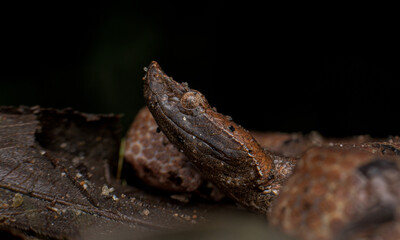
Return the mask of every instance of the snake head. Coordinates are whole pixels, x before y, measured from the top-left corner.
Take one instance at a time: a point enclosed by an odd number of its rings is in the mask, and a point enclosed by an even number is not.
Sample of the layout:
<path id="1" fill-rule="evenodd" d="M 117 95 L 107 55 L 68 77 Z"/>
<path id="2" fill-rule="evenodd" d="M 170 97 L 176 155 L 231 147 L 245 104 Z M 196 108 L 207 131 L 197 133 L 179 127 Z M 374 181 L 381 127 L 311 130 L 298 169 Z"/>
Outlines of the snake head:
<path id="1" fill-rule="evenodd" d="M 144 79 L 144 95 L 149 109 L 160 128 L 167 137 L 180 151 L 184 153 L 199 170 L 203 176 L 215 184 L 222 190 L 236 200 L 256 208 L 267 206 L 266 200 L 262 198 L 265 184 L 269 181 L 273 165 L 272 160 L 263 150 L 248 131 L 232 121 L 230 117 L 222 115 L 212 108 L 204 96 L 199 91 L 189 88 L 186 83 L 178 83 L 166 75 L 157 62 L 152 62 Z"/>
<path id="2" fill-rule="evenodd" d="M 178 115 L 178 112 L 183 112 L 187 115 L 192 115 L 197 111 L 201 111 L 211 107 L 204 96 L 204 95 L 197 91 L 189 88 L 187 83 L 178 83 L 165 74 L 157 62 L 153 61 L 149 67 L 146 76 L 144 77 L 145 85 L 145 95 L 147 103 L 153 104 L 155 109 L 157 104 L 168 112 L 174 112 Z"/>

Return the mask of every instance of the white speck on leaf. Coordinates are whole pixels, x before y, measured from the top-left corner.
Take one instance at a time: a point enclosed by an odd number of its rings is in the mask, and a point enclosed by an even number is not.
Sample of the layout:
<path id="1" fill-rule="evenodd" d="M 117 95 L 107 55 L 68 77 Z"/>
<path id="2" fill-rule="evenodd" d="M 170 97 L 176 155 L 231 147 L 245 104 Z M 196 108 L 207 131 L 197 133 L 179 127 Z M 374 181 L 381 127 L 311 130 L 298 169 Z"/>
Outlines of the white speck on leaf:
<path id="1" fill-rule="evenodd" d="M 114 188 L 113 187 L 109 188 L 107 185 L 103 185 L 101 195 L 108 196 L 114 191 Z"/>

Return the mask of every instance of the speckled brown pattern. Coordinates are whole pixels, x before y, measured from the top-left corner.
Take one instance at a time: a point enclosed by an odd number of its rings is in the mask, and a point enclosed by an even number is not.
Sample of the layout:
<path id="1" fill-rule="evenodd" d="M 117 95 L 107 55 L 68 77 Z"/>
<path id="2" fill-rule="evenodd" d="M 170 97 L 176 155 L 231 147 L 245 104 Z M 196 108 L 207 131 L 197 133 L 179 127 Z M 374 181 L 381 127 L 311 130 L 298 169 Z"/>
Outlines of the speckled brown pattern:
<path id="1" fill-rule="evenodd" d="M 263 146 L 265 150 L 274 154 L 275 155 L 280 155 L 286 157 L 300 157 L 305 151 L 311 147 L 320 145 L 323 140 L 321 136 L 315 132 L 310 133 L 312 134 L 304 135 L 299 133 L 295 133 L 289 134 L 290 133 L 272 132 L 251 132 L 253 136 L 261 146 Z"/>
<path id="2" fill-rule="evenodd" d="M 215 108 L 211 107 L 204 95 L 197 91 L 192 89 L 185 83 L 180 84 L 165 74 L 156 62 L 152 62 L 144 79 L 144 95 L 149 109 L 161 130 L 174 145 L 184 153 L 200 172 L 203 177 L 212 182 L 224 193 L 244 206 L 260 211 L 268 211 L 270 202 L 276 195 L 276 191 L 272 191 L 271 186 L 279 186 L 284 180 L 280 174 L 271 174 L 274 170 L 273 161 L 247 130 L 237 124 L 229 117 L 217 112 Z"/>
<path id="3" fill-rule="evenodd" d="M 394 220 L 400 217 L 399 207 L 400 203 L 400 189 L 399 158 L 388 157 L 381 154 L 372 154 L 373 148 L 367 149 L 346 147 L 314 148 L 308 151 L 299 161 L 293 174 L 281 190 L 280 194 L 274 203 L 270 217 L 272 224 L 279 227 L 284 231 L 302 239 L 349 239 L 356 236 L 369 236 L 369 240 L 383 233 L 387 235 L 391 232 L 398 231 L 393 225 L 399 225 Z"/>
<path id="4" fill-rule="evenodd" d="M 191 192 L 197 189 L 203 181 L 201 175 L 193 167 L 183 154 L 178 151 L 168 140 L 163 133 L 157 130 L 157 125 L 147 108 L 143 108 L 137 115 L 126 136 L 126 142 L 125 159 L 131 163 L 137 174 L 137 176 L 150 185 L 157 188 L 170 191 L 187 192 Z"/>
<path id="5" fill-rule="evenodd" d="M 194 166 L 188 160 L 184 154 L 178 151 L 174 145 L 170 143 L 163 133 L 159 130 L 155 120 L 146 106 L 139 111 L 126 136 L 125 158 L 127 162 L 131 164 L 136 173 L 137 177 L 151 186 L 162 190 L 174 192 L 187 193 L 194 193 L 200 196 L 217 201 L 221 200 L 225 196 L 212 183 L 205 180 Z"/>

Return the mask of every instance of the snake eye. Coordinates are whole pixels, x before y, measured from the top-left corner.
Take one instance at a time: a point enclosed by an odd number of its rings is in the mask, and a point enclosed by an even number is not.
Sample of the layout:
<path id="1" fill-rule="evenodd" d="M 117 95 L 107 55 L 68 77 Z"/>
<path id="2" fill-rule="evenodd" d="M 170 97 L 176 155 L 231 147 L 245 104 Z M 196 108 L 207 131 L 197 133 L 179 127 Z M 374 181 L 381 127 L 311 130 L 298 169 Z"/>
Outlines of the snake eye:
<path id="1" fill-rule="evenodd" d="M 204 104 L 204 101 L 201 93 L 191 91 L 184 94 L 181 99 L 181 103 L 184 108 L 189 109 L 193 109 L 199 106 Z"/>

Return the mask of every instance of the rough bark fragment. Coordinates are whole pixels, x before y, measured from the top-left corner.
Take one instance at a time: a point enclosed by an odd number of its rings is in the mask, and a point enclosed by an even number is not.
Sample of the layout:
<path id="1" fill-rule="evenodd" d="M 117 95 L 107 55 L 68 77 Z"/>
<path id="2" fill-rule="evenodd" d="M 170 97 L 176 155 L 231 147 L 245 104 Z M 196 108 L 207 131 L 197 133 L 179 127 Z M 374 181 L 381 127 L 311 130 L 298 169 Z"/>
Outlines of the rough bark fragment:
<path id="1" fill-rule="evenodd" d="M 143 230 L 169 228 L 191 222 L 191 217 L 196 209 L 196 221 L 202 220 L 205 211 L 212 206 L 196 205 L 180 205 L 166 196 L 153 196 L 137 188 L 121 185 L 112 178 L 109 169 L 109 162 L 117 162 L 120 139 L 119 115 L 93 115 L 79 113 L 70 109 L 62 110 L 20 107 L 21 108 L 0 107 L 0 230 L 20 233 L 24 236 L 55 238 L 79 239 L 86 230 L 95 227 L 97 233 L 108 232 L 121 227 Z"/>

